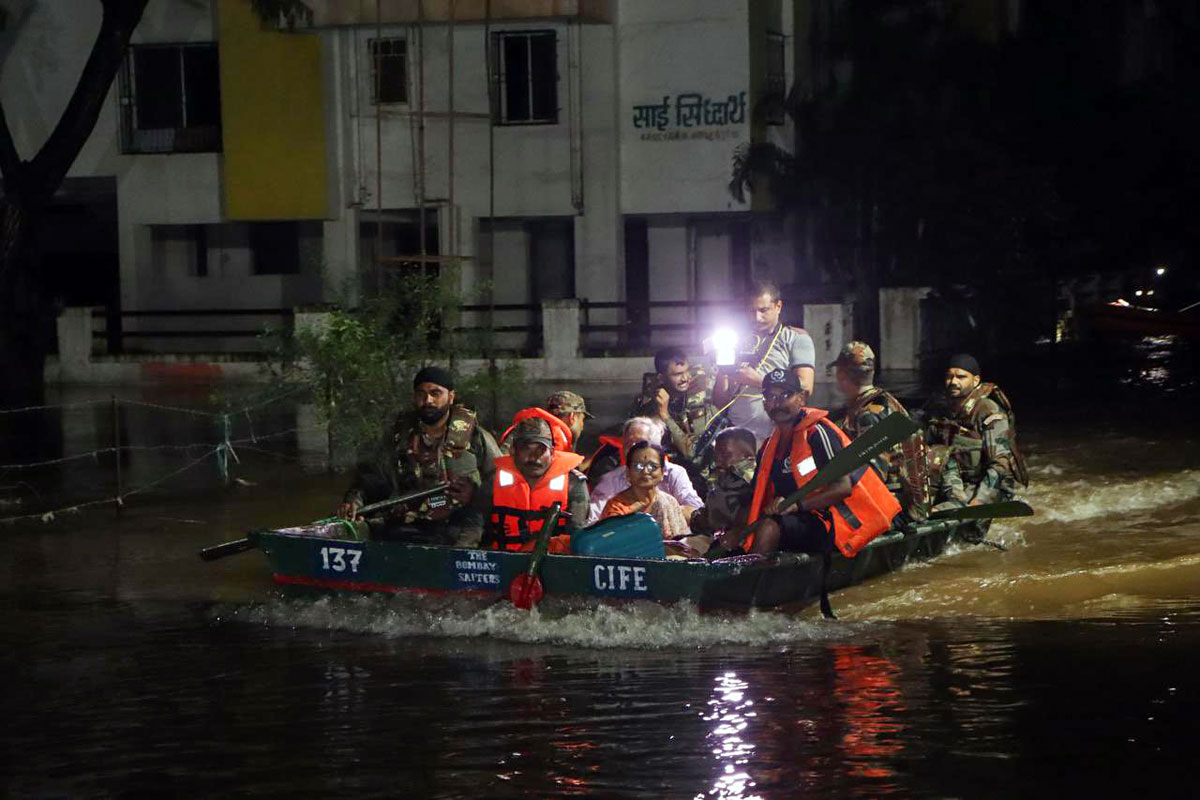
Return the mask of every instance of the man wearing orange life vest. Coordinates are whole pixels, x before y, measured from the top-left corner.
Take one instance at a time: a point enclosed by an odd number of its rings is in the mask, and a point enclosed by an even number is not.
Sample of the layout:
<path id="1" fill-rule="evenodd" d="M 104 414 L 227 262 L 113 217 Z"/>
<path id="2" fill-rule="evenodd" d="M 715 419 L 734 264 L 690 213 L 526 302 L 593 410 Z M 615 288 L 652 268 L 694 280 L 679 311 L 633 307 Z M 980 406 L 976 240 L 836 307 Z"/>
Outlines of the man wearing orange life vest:
<path id="1" fill-rule="evenodd" d="M 853 557 L 864 545 L 888 529 L 901 506 L 869 465 L 805 496 L 799 507 L 780 508 L 785 498 L 814 477 L 849 441 L 842 431 L 826 419 L 827 411 L 804 407 L 806 393 L 798 377 L 790 370 L 776 369 L 765 375 L 763 383 L 764 405 L 775 428 L 761 452 L 746 527 L 729 533 L 736 539 L 718 542 L 719 552 L 731 552 L 740 545 L 745 551 L 764 554 L 782 550 L 827 555 L 835 546 L 844 556 Z"/>
<path id="2" fill-rule="evenodd" d="M 544 419 L 535 416 L 522 419 L 512 431 L 512 454 L 497 459 L 495 473 L 491 481 L 480 488 L 474 502 L 487 517 L 483 541 L 485 547 L 515 551 L 526 551 L 534 548 L 547 511 L 557 501 L 566 513 L 559 518 L 556 535 L 569 534 L 583 525 L 588 513 L 588 495 L 585 480 L 574 468 L 582 461 L 582 456 L 555 448 L 555 440 L 550 426 Z"/>

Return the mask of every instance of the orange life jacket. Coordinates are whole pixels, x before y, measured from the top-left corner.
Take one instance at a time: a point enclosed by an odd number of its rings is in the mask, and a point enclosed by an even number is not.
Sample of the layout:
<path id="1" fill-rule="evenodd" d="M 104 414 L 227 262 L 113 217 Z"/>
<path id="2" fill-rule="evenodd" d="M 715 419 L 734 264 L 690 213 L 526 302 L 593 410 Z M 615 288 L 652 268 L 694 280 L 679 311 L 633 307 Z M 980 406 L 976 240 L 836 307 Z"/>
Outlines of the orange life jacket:
<path id="1" fill-rule="evenodd" d="M 600 443 L 599 447 L 589 455 L 579 467 L 582 472 L 588 473 L 596 460 L 606 449 L 611 447 L 617 451 L 621 465 L 625 464 L 625 455 L 623 438 L 618 436 L 604 435 L 597 437 Z M 598 479 L 601 476 L 593 476 Z"/>
<path id="2" fill-rule="evenodd" d="M 549 468 L 534 487 L 530 487 L 516 467 L 511 456 L 496 458 L 492 489 L 493 506 L 485 544 L 495 549 L 514 551 L 528 551 L 533 550 L 547 511 L 555 501 L 561 502 L 563 510 L 567 510 L 570 477 L 569 472 L 582 461 L 582 455 L 556 450 Z M 568 523 L 565 517 L 560 517 L 556 527 L 560 532 Z"/>
<path id="3" fill-rule="evenodd" d="M 506 441 L 513 430 L 523 420 L 531 418 L 539 418 L 544 420 L 549 424 L 554 441 L 556 451 L 569 452 L 572 448 L 574 436 L 570 426 L 556 416 L 542 408 L 532 407 L 521 410 L 514 416 L 512 424 L 504 431 L 499 440 L 502 443 Z"/>
<path id="4" fill-rule="evenodd" d="M 835 545 L 846 557 L 852 558 L 870 541 L 890 528 L 892 520 L 902 508 L 874 470 L 867 468 L 851 474 L 852 494 L 828 509 L 832 521 Z M 790 470 L 797 487 L 802 487 L 817 474 L 807 435 L 815 424 L 824 424 L 827 431 L 835 432 L 843 446 L 850 445 L 850 440 L 842 430 L 826 419 L 828 412 L 818 409 L 804 409 L 804 415 L 798 420 L 791 434 Z M 770 475 L 780 441 L 780 435 L 777 428 L 768 440 L 761 457 L 747 523 L 757 522 L 764 504 L 775 497 Z M 754 538 L 752 533 L 743 545 L 749 551 Z"/>

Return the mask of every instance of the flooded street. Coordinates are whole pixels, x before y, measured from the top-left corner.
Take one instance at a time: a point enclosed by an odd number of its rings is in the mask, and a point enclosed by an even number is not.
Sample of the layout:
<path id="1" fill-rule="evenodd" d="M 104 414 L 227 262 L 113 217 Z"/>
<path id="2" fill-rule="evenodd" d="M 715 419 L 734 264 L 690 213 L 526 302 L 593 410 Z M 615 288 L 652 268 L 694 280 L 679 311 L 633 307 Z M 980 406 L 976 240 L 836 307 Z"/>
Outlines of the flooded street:
<path id="1" fill-rule="evenodd" d="M 1025 495 L 1038 516 L 995 524 L 990 535 L 1010 548 L 963 547 L 832 597 L 840 622 L 825 622 L 814 612 L 723 617 L 636 603 L 595 608 L 548 601 L 530 615 L 501 604 L 428 597 L 293 600 L 276 595 L 262 556 L 253 552 L 207 564 L 196 558 L 200 547 L 240 536 L 247 530 L 327 517 L 347 478 L 303 469 L 301 462 L 244 451 L 235 473 L 247 484 L 217 489 L 209 476 L 184 490 L 138 498 L 118 518 L 110 508 L 2 528 L 0 652 L 4 670 L 1 792 L 5 797 L 278 796 L 301 794 L 366 797 L 959 797 L 1188 795 L 1200 693 L 1200 463 L 1196 428 L 1165 424 L 1185 416 L 1174 401 L 1147 405 L 1131 387 L 1120 408 L 1098 403 L 1096 413 L 1064 415 L 1018 406 L 1034 483 Z M 615 419 L 630 391 L 620 386 L 594 391 L 603 416 Z"/>

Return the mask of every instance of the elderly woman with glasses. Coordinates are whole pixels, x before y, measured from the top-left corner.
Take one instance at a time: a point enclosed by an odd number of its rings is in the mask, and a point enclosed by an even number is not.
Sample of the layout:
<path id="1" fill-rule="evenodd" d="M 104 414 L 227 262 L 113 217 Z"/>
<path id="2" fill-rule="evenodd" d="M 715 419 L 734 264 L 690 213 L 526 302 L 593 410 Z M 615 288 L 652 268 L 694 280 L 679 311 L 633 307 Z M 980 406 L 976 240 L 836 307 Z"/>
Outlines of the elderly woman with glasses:
<path id="1" fill-rule="evenodd" d="M 625 461 L 629 487 L 608 500 L 601 515 L 601 519 L 642 511 L 652 516 L 662 529 L 663 539 L 669 539 L 686 535 L 690 532 L 685 514 L 677 499 L 659 488 L 664 476 L 664 455 L 661 447 L 648 441 L 641 441 L 633 444 L 627 452 Z"/>

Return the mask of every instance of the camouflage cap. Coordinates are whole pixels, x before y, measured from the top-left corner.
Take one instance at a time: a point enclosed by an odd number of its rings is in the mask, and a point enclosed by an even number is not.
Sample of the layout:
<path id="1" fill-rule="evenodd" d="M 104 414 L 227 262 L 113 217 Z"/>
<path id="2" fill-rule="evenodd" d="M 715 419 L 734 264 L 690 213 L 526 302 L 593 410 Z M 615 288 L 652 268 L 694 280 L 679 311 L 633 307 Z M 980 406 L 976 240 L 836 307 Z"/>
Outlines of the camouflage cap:
<path id="1" fill-rule="evenodd" d="M 554 446 L 552 433 L 548 423 L 544 420 L 539 418 L 527 418 L 518 423 L 514 429 L 512 435 L 514 445 L 523 442 L 540 442 L 552 450 Z"/>
<path id="2" fill-rule="evenodd" d="M 582 413 L 587 418 L 595 418 L 592 414 L 588 412 L 584 398 L 578 394 L 568 390 L 560 390 L 549 395 L 545 400 L 544 408 L 552 413 L 577 412 Z"/>
<path id="3" fill-rule="evenodd" d="M 873 369 L 875 365 L 875 355 L 871 347 L 864 342 L 855 340 L 847 343 L 843 346 L 835 360 L 828 365 L 832 367 L 841 366 L 852 367 L 861 367 Z"/>

